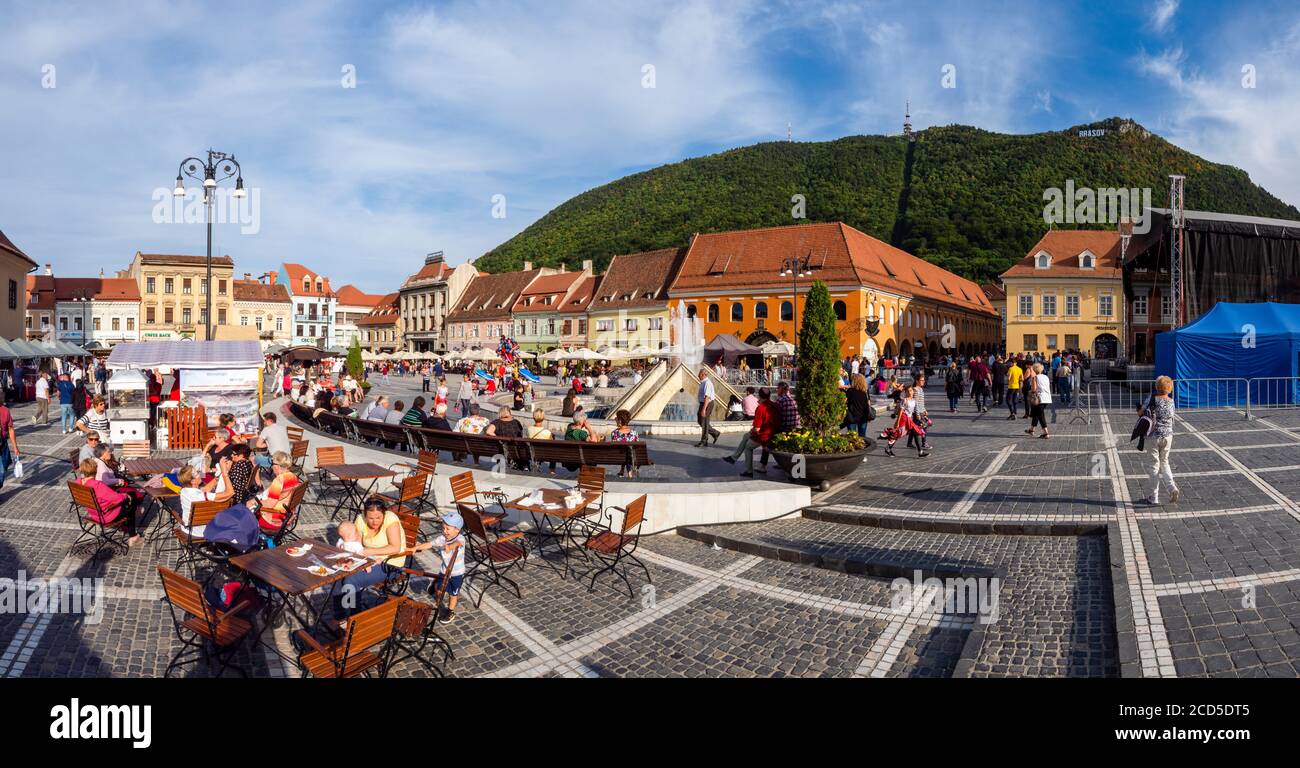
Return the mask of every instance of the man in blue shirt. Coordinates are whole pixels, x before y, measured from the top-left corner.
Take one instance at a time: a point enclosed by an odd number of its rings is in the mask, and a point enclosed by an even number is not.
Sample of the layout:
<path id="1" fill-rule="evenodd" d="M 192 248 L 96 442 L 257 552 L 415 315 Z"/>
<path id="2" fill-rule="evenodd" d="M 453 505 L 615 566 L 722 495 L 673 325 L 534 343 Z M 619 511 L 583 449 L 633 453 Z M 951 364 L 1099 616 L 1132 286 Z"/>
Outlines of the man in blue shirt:
<path id="1" fill-rule="evenodd" d="M 66 435 L 74 431 L 75 415 L 73 407 L 73 398 L 74 386 L 66 373 L 59 375 L 56 385 L 59 394 L 60 416 L 62 433 Z"/>

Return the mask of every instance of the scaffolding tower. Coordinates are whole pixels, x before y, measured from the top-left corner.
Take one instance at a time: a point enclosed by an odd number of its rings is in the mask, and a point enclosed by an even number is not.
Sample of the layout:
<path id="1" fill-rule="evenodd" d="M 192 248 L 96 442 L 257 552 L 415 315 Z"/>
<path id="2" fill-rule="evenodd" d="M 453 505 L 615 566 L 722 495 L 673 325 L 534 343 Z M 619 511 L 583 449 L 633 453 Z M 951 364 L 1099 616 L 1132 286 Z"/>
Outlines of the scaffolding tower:
<path id="1" fill-rule="evenodd" d="M 1170 174 L 1170 197 L 1169 202 L 1171 222 L 1170 243 L 1170 295 L 1174 313 L 1174 328 L 1181 327 L 1187 322 L 1187 314 L 1184 304 L 1185 299 L 1183 274 L 1184 242 L 1184 175 Z"/>

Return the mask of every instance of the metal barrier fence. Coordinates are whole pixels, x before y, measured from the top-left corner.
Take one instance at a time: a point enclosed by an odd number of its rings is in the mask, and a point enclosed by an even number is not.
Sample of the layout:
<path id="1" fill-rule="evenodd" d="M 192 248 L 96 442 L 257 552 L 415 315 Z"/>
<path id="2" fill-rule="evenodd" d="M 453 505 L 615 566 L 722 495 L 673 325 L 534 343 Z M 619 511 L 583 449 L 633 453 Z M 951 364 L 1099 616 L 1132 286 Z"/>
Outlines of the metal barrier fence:
<path id="1" fill-rule="evenodd" d="M 1258 378 L 1199 378 L 1174 380 L 1175 407 L 1182 410 L 1236 412 L 1248 419 L 1252 414 L 1262 410 L 1300 407 L 1300 377 L 1262 377 Z M 1093 380 L 1080 394 L 1073 407 L 1071 421 L 1078 419 L 1090 424 L 1092 414 L 1102 410 L 1134 413 L 1154 394 L 1155 380 Z"/>

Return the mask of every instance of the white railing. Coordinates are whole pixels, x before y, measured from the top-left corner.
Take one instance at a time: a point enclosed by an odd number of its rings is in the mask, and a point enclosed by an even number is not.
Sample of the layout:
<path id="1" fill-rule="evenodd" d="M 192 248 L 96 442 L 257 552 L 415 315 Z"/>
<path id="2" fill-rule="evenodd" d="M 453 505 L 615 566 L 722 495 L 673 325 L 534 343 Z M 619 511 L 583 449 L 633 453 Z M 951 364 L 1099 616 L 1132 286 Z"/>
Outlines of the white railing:
<path id="1" fill-rule="evenodd" d="M 1239 412 L 1245 419 L 1264 410 L 1300 407 L 1300 377 L 1225 378 L 1175 379 L 1174 386 L 1175 407 L 1181 410 Z M 1155 380 L 1094 380 L 1081 392 L 1074 409 L 1074 417 L 1089 423 L 1093 411 L 1108 410 L 1136 412 L 1154 393 Z"/>

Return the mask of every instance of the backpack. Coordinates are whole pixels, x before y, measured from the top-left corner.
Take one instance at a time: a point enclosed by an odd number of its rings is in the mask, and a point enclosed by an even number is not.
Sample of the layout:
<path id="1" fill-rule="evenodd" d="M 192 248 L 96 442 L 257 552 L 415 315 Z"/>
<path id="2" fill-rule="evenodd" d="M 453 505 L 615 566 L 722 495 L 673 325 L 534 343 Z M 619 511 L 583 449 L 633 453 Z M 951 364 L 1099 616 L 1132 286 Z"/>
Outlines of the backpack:
<path id="1" fill-rule="evenodd" d="M 258 542 L 260 531 L 256 517 L 246 504 L 238 504 L 217 513 L 207 525 L 204 532 L 204 537 L 208 542 L 215 543 L 242 553 L 251 550 Z"/>

